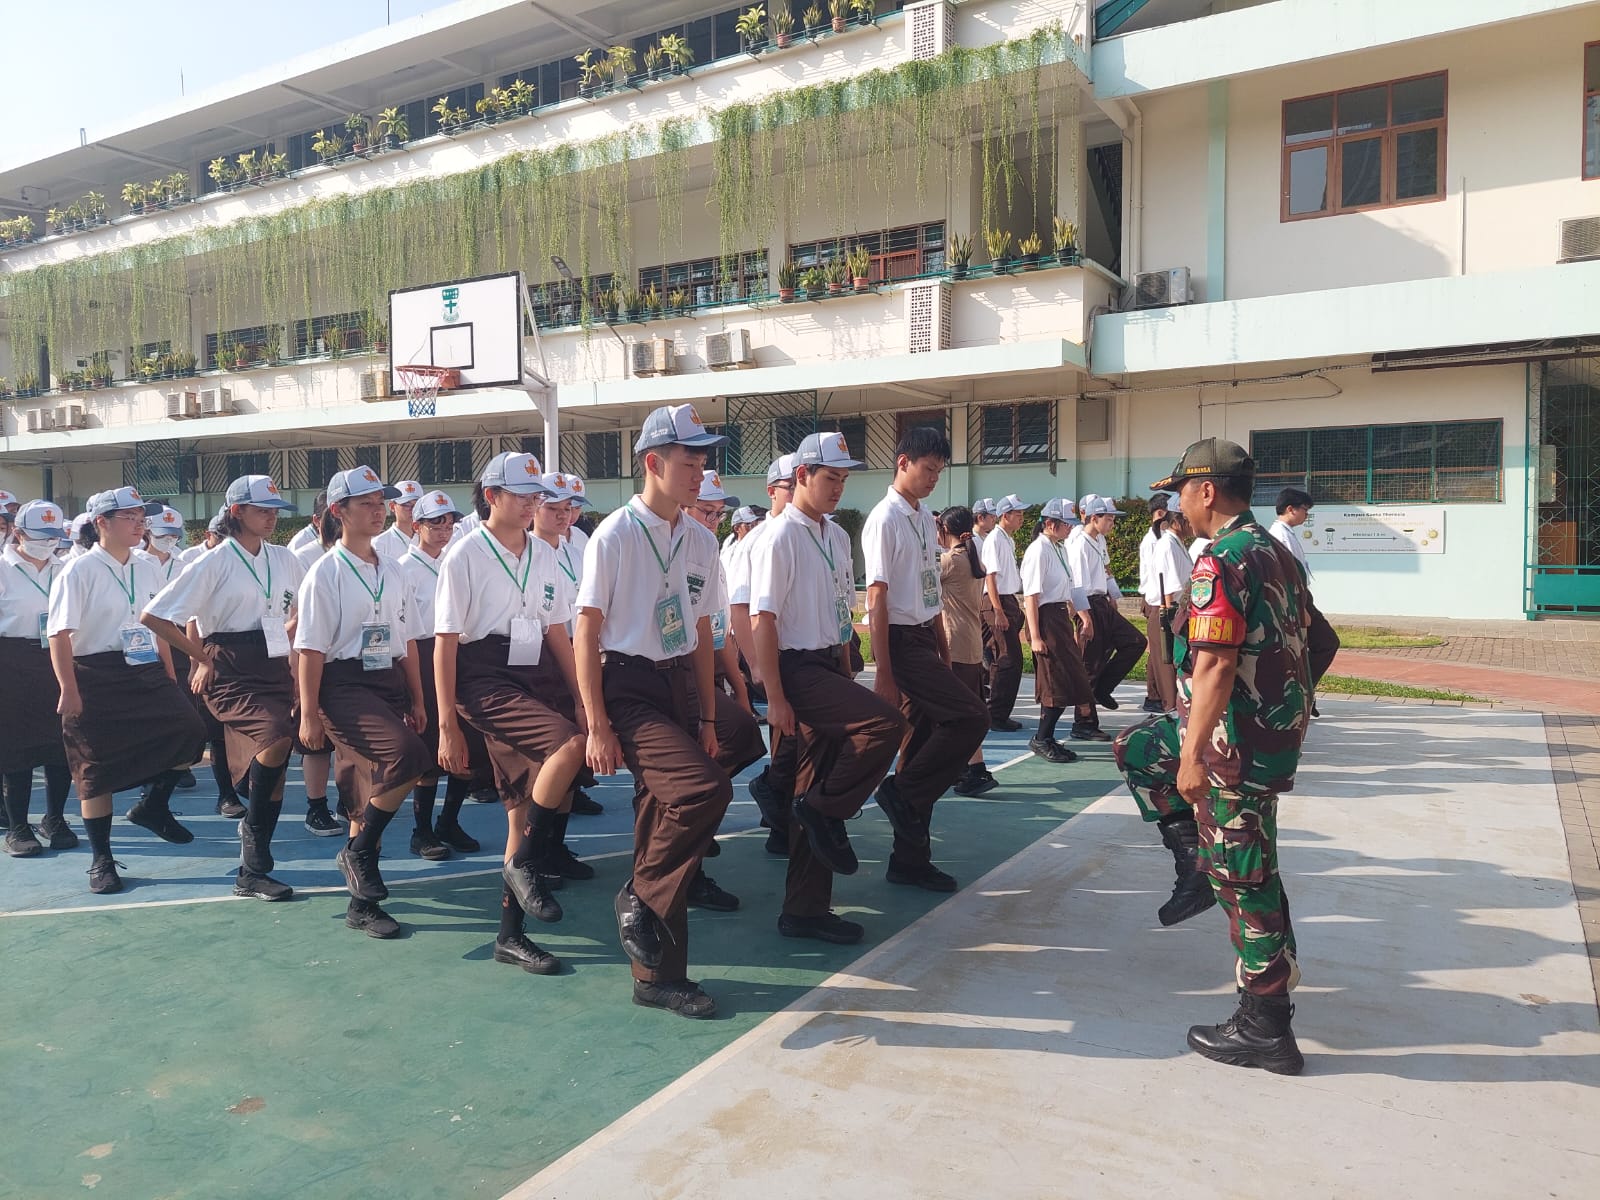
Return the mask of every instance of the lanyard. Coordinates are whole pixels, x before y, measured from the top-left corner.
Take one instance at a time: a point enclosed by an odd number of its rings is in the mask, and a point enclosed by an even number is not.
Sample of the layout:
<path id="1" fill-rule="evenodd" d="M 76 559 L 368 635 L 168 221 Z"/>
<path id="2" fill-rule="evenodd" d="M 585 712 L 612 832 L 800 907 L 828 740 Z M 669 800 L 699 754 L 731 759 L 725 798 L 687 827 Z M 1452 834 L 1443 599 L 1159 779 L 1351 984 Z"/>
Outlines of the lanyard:
<path id="1" fill-rule="evenodd" d="M 917 535 L 922 549 L 922 557 L 924 562 L 928 562 L 928 547 L 926 531 L 922 525 L 908 514 L 903 514 Z"/>
<path id="2" fill-rule="evenodd" d="M 645 535 L 663 575 L 668 573 L 670 565 L 674 560 L 683 543 L 681 536 L 673 546 L 669 556 L 663 560 L 650 532 L 646 526 L 630 508 L 629 515 Z"/>
<path id="3" fill-rule="evenodd" d="M 429 562 L 427 558 L 426 552 L 412 554 L 413 560 L 424 566 L 437 580 L 438 576 L 438 572 Z"/>
<path id="4" fill-rule="evenodd" d="M 131 556 L 128 565 L 127 583 L 124 583 L 122 577 L 113 569 L 109 563 L 105 564 L 108 571 L 117 582 L 119 587 L 119 591 L 125 591 L 131 612 L 136 611 L 135 597 L 136 591 L 136 568 Z"/>
<path id="5" fill-rule="evenodd" d="M 265 546 L 263 546 L 263 555 L 266 559 L 267 579 L 264 586 L 249 560 L 239 547 L 236 541 L 230 538 L 228 543 L 240 561 L 244 564 L 259 587 L 263 587 L 263 595 L 270 602 L 272 598 L 272 579 L 271 556 L 265 552 Z"/>
<path id="6" fill-rule="evenodd" d="M 576 573 L 570 568 L 570 551 L 564 544 L 561 548 L 562 561 L 558 562 L 558 565 L 562 571 L 571 582 L 576 582 Z"/>
<path id="7" fill-rule="evenodd" d="M 517 585 L 525 607 L 526 601 L 526 586 L 532 562 L 532 552 L 528 553 L 520 582 L 514 573 L 496 548 L 492 539 L 485 529 L 480 527 L 478 531 L 513 584 Z M 525 543 L 525 550 L 529 549 Z"/>
<path id="8" fill-rule="evenodd" d="M 831 571 L 835 570 L 835 559 L 824 547 L 811 530 L 807 526 L 806 531 Z"/>
<path id="9" fill-rule="evenodd" d="M 381 613 L 381 603 L 386 584 L 382 579 L 381 558 L 378 570 L 379 584 L 376 593 L 367 583 L 363 575 L 341 547 L 338 551 L 339 555 L 363 588 L 374 601 L 374 608 L 375 614 Z"/>
<path id="10" fill-rule="evenodd" d="M 41 587 L 29 572 L 19 568 L 18 573 L 42 596 L 48 599 L 49 593 L 49 586 Z M 53 584 L 56 571 L 56 565 L 52 564 L 49 571 L 49 584 Z"/>
<path id="11" fill-rule="evenodd" d="M 1063 571 L 1070 583 L 1072 578 L 1070 569 L 1065 561 L 1064 556 L 1058 544 L 1050 540 L 1049 544 Z"/>

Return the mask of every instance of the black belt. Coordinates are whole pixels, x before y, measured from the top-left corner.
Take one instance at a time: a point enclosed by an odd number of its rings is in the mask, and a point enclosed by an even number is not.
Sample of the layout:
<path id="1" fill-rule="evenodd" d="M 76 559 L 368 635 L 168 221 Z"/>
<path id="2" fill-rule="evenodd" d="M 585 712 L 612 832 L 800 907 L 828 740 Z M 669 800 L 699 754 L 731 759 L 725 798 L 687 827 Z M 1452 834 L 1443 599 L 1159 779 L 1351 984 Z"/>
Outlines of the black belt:
<path id="1" fill-rule="evenodd" d="M 664 660 L 655 660 L 644 656 L 602 651 L 600 657 L 603 666 L 622 666 L 659 672 L 664 672 L 683 667 L 688 667 L 691 663 L 691 655 L 683 655 Z"/>
<path id="2" fill-rule="evenodd" d="M 265 643 L 265 635 L 261 629 L 253 630 L 226 632 L 219 632 L 205 635 L 202 641 L 208 644 L 215 644 L 220 646 L 259 643 Z"/>
<path id="3" fill-rule="evenodd" d="M 836 646 L 818 649 L 781 649 L 779 656 L 781 662 L 784 658 L 806 660 L 814 660 L 834 665 L 838 665 L 840 646 Z"/>

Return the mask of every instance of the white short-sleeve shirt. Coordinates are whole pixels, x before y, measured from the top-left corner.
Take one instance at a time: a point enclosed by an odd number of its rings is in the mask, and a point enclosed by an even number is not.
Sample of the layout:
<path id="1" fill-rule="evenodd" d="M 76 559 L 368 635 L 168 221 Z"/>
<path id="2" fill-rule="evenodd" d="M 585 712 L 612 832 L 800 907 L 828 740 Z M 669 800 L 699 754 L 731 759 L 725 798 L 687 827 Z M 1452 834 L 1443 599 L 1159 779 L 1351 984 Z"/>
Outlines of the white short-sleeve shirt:
<path id="1" fill-rule="evenodd" d="M 892 485 L 867 518 L 861 534 L 867 587 L 877 583 L 887 584 L 888 619 L 892 625 L 924 625 L 942 612 L 940 593 L 939 544 L 935 518 L 924 503 L 914 508 Z"/>
<path id="2" fill-rule="evenodd" d="M 36 642 L 39 635 L 39 616 L 49 611 L 49 594 L 54 581 L 66 568 L 52 556 L 44 561 L 42 572 L 30 559 L 9 545 L 0 555 L 0 637 L 23 638 Z"/>
<path id="3" fill-rule="evenodd" d="M 291 550 L 293 554 L 300 563 L 303 571 L 309 571 L 310 567 L 327 553 L 327 549 L 322 546 L 319 540 L 313 540 Z"/>
<path id="4" fill-rule="evenodd" d="M 842 644 L 842 628 L 854 599 L 850 540 L 843 530 L 831 521 L 813 521 L 792 503 L 777 517 L 751 557 L 751 612 L 774 613 L 780 650 L 822 650 Z"/>
<path id="5" fill-rule="evenodd" d="M 1302 539 L 1296 527 L 1291 527 L 1279 518 L 1269 528 L 1270 535 L 1291 552 L 1309 575 L 1309 570 Z"/>
<path id="6" fill-rule="evenodd" d="M 149 565 L 156 573 L 163 587 L 170 583 L 180 575 L 190 564 L 182 561 L 178 555 L 170 555 L 164 563 L 153 553 L 146 549 L 136 548 L 131 553 L 138 556 L 142 562 Z"/>
<path id="7" fill-rule="evenodd" d="M 367 563 L 337 544 L 313 564 L 303 580 L 298 597 L 299 618 L 295 638 L 295 649 L 321 652 L 329 660 L 360 659 L 363 645 L 363 625 L 388 624 L 391 655 L 396 661 L 406 655 L 411 637 L 409 589 L 396 561 L 379 555 L 377 565 Z"/>
<path id="8" fill-rule="evenodd" d="M 1165 598 L 1157 595 L 1163 588 L 1167 594 L 1187 592 L 1192 570 L 1192 561 L 1180 538 L 1172 530 L 1166 529 L 1150 551 L 1150 590 L 1146 594 L 1147 601 L 1159 606 Z"/>
<path id="9" fill-rule="evenodd" d="M 1071 602 L 1076 609 L 1083 610 L 1088 606 L 1087 595 L 1073 578 L 1069 559 L 1063 547 L 1054 543 L 1041 532 L 1025 551 L 1020 571 L 1022 593 L 1027 597 L 1037 596 L 1039 605 Z"/>
<path id="10" fill-rule="evenodd" d="M 1138 587 L 1141 594 L 1148 603 L 1160 605 L 1160 600 L 1150 598 L 1155 589 L 1151 581 L 1150 568 L 1151 554 L 1159 537 L 1153 526 L 1144 533 L 1139 546 L 1138 563 Z"/>
<path id="11" fill-rule="evenodd" d="M 190 564 L 165 586 L 143 611 L 182 627 L 193 617 L 203 638 L 211 634 L 242 632 L 261 629 L 264 616 L 286 620 L 296 611 L 297 595 L 305 573 L 301 562 L 286 548 L 264 542 L 256 555 L 251 555 L 231 537 Z"/>
<path id="12" fill-rule="evenodd" d="M 316 524 L 314 520 L 296 532 L 290 540 L 287 548 L 292 552 L 299 550 L 302 546 L 313 543 L 317 543 L 319 539 L 316 528 Z"/>
<path id="13" fill-rule="evenodd" d="M 578 566 L 578 573 L 580 578 L 590 536 L 582 530 L 575 527 L 569 527 L 565 541 L 567 547 L 571 552 Z"/>
<path id="14" fill-rule="evenodd" d="M 156 596 L 160 581 L 149 565 L 130 554 L 127 564 L 119 564 L 102 546 L 96 545 L 65 565 L 51 590 L 47 633 L 52 636 L 65 631 L 73 632 L 73 652 L 76 657 L 123 650 L 121 627 L 138 621 L 139 612 Z"/>
<path id="15" fill-rule="evenodd" d="M 530 533 L 520 555 L 514 555 L 484 526 L 477 527 L 468 536 L 452 544 L 442 558 L 435 600 L 434 633 L 459 635 L 462 642 L 471 643 L 491 635 L 510 636 L 513 618 L 537 619 L 543 631 L 571 616 L 570 600 L 563 604 L 564 591 L 558 586 L 559 569 L 553 549 Z"/>
<path id="16" fill-rule="evenodd" d="M 415 543 L 415 536 L 408 537 L 399 529 L 398 525 L 391 525 L 373 539 L 373 547 L 379 554 L 393 559 L 397 561 L 410 551 Z"/>
<path id="17" fill-rule="evenodd" d="M 1002 596 L 1015 595 L 1022 590 L 1022 580 L 1016 558 L 1013 538 L 1003 528 L 997 525 L 984 541 L 980 553 L 980 560 L 987 574 L 995 576 L 996 590 Z"/>
<path id="18" fill-rule="evenodd" d="M 1073 528 L 1065 541 L 1065 548 L 1074 579 L 1090 595 L 1110 592 L 1109 578 L 1109 550 L 1102 538 L 1088 535 L 1081 525 Z"/>
<path id="19" fill-rule="evenodd" d="M 751 577 L 750 573 L 753 553 L 760 540 L 769 532 L 776 517 L 768 517 L 756 525 L 745 537 L 735 544 L 728 556 L 723 560 L 730 604 L 750 605 L 751 601 Z"/>
<path id="20" fill-rule="evenodd" d="M 412 635 L 417 640 L 434 637 L 435 633 L 435 616 L 436 590 L 445 554 L 433 559 L 418 544 L 399 560 L 399 566 L 412 592 L 413 610 L 411 616 Z"/>
<path id="21" fill-rule="evenodd" d="M 698 644 L 697 619 L 710 616 L 716 600 L 717 542 L 715 536 L 696 521 L 678 513 L 673 524 L 654 514 L 637 495 L 603 521 L 588 543 L 578 595 L 578 609 L 594 608 L 604 616 L 599 639 L 602 651 L 632 655 L 661 661 L 674 656 L 663 651 L 658 606 L 675 594 L 685 607 L 686 644 L 674 654 L 690 654 Z"/>

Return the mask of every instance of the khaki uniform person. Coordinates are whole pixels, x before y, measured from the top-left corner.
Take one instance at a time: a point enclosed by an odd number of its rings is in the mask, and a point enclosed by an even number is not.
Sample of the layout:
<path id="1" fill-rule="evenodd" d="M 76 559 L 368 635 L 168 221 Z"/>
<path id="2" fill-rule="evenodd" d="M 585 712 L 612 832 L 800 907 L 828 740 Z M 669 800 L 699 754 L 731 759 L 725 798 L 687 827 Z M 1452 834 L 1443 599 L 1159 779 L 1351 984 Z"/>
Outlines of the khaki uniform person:
<path id="1" fill-rule="evenodd" d="M 705 850 L 732 797 L 731 781 L 717 763 L 709 589 L 691 592 L 689 575 L 710 578 L 717 562 L 717 539 L 681 511 L 698 497 L 708 449 L 726 440 L 706 431 L 692 405 L 657 408 L 646 418 L 635 446 L 643 471 L 644 491 L 605 519 L 590 540 L 579 596 L 577 667 L 589 727 L 588 762 L 599 775 L 611 775 L 625 762 L 636 778 L 633 874 L 614 900 L 621 942 L 633 963 L 633 1002 L 703 1019 L 715 1013 L 715 1001 L 688 977 L 687 892 Z M 694 671 L 700 711 L 688 708 L 688 673 Z"/>
<path id="2" fill-rule="evenodd" d="M 341 525 L 339 541 L 310 568 L 302 584 L 294 645 L 299 654 L 300 743 L 312 752 L 331 742 L 349 773 L 352 789 L 351 838 L 335 857 L 351 895 L 345 924 L 377 938 L 396 938 L 401 928 L 378 904 L 389 895 L 378 865 L 382 833 L 430 762 L 418 733 L 426 723 L 426 711 L 409 620 L 409 591 L 396 561 L 378 554 L 371 544 L 384 525 L 384 501 L 398 494 L 365 465 L 335 475 L 328 484 L 329 516 Z"/>
<path id="3" fill-rule="evenodd" d="M 1055 739 L 1057 723 L 1067 708 L 1074 708 L 1076 721 L 1092 720 L 1094 707 L 1092 691 L 1081 657 L 1081 635 L 1073 619 L 1088 611 L 1088 595 L 1074 578 L 1062 545 L 1074 524 L 1072 502 L 1057 498 L 1043 505 L 1037 535 L 1024 554 L 1021 574 L 1028 633 L 1035 660 L 1036 694 L 1041 709 L 1040 726 L 1028 745 L 1035 754 L 1055 764 L 1075 762 L 1077 755 Z"/>
<path id="4" fill-rule="evenodd" d="M 195 689 L 222 727 L 235 789 L 247 796 L 247 808 L 240 827 L 241 861 L 234 887 L 234 895 L 275 902 L 291 898 L 293 889 L 269 876 L 275 865 L 270 846 L 281 814 L 283 788 L 293 736 L 294 685 L 290 662 L 298 592 L 303 576 L 301 565 L 288 549 L 269 543 L 280 511 L 293 511 L 269 476 L 251 474 L 232 481 L 225 494 L 227 541 L 196 560 L 144 607 L 142 622 L 192 661 Z"/>
<path id="5" fill-rule="evenodd" d="M 173 678 L 166 648 L 138 621 L 139 610 L 155 596 L 157 581 L 150 569 L 133 558 L 131 550 L 143 540 L 144 518 L 162 507 L 144 501 L 135 488 L 123 487 L 96 494 L 89 502 L 90 523 L 82 537 L 94 543 L 63 569 L 51 591 L 48 624 L 52 661 L 60 691 L 63 738 L 91 848 L 90 890 L 98 893 L 119 892 L 123 886 L 109 845 L 113 793 L 148 783 L 148 790 L 126 816 L 168 842 L 191 843 L 194 835 L 175 819 L 168 805 L 182 768 L 198 759 L 205 739 L 204 726 Z"/>

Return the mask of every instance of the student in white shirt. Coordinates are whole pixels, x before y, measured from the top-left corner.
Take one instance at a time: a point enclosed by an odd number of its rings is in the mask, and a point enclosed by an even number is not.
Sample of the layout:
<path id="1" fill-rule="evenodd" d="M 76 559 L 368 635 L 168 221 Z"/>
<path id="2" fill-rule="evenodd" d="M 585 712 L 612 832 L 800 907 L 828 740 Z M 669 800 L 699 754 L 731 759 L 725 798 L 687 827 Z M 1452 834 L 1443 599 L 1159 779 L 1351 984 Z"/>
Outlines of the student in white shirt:
<path id="1" fill-rule="evenodd" d="M 333 759 L 331 748 L 326 746 L 316 751 L 308 750 L 299 740 L 297 727 L 293 751 L 301 757 L 302 777 L 307 799 L 307 808 L 304 827 L 316 837 L 343 837 L 346 831 L 342 822 L 349 819 L 349 794 L 348 773 L 342 772 L 338 784 L 338 819 L 329 811 L 328 791 Z M 337 518 L 327 514 L 327 491 L 318 492 L 318 510 L 309 527 L 313 535 L 296 547 L 291 540 L 292 552 L 306 572 L 338 543 L 341 527 Z"/>
<path id="2" fill-rule="evenodd" d="M 584 513 L 593 508 L 588 499 L 585 482 L 580 476 L 567 474 L 566 478 L 571 495 L 570 505 L 571 511 L 565 541 L 567 546 L 578 562 L 580 579 L 587 546 L 591 536 L 578 524 Z"/>
<path id="3" fill-rule="evenodd" d="M 1012 733 L 1022 727 L 1012 716 L 1022 674 L 1021 637 L 1024 628 L 1018 596 L 1022 585 L 1013 538 L 1025 519 L 1027 505 L 1013 493 L 993 503 L 998 518 L 984 539 L 978 555 L 987 575 L 984 582 L 985 602 L 981 615 L 989 666 L 987 700 L 991 730 Z"/>
<path id="4" fill-rule="evenodd" d="M 1176 669 L 1171 659 L 1171 641 L 1162 625 L 1163 613 L 1170 623 L 1180 599 L 1187 594 L 1193 564 L 1182 540 L 1190 530 L 1181 510 L 1169 510 L 1156 526 L 1157 537 L 1149 553 L 1147 577 L 1143 593 L 1147 622 L 1147 677 L 1154 681 L 1157 691 L 1157 704 L 1163 713 L 1177 711 Z"/>
<path id="5" fill-rule="evenodd" d="M 65 819 L 65 804 L 71 784 L 58 711 L 59 687 L 52 669 L 46 631 L 50 587 L 63 569 L 54 552 L 66 535 L 66 518 L 58 506 L 40 499 L 21 506 L 12 522 L 13 534 L 0 556 L 0 698 L 0 773 L 3 777 L 5 825 L 4 851 L 13 857 L 36 857 L 43 849 L 28 819 L 34 768 L 44 768 L 47 811 L 37 830 L 53 850 L 73 849 L 79 842 Z"/>
<path id="6" fill-rule="evenodd" d="M 973 504 L 971 511 L 974 519 L 974 527 L 973 540 L 981 560 L 983 548 L 998 521 L 997 501 L 992 498 L 982 498 Z"/>
<path id="7" fill-rule="evenodd" d="M 1136 663 L 1144 647 L 1144 639 L 1116 607 L 1122 594 L 1111 569 L 1107 537 L 1121 513 L 1109 499 L 1092 493 L 1079 500 L 1078 513 L 1084 523 L 1067 539 L 1066 550 L 1074 578 L 1087 593 L 1094 629 L 1082 653 L 1098 706 L 1114 710 L 1119 706 L 1113 693 Z M 1097 710 L 1090 725 L 1076 720 L 1069 735 L 1080 740 L 1110 740 L 1100 728 Z"/>
<path id="8" fill-rule="evenodd" d="M 269 476 L 248 474 L 231 482 L 225 494 L 224 543 L 195 561 L 143 608 L 142 623 L 193 662 L 193 688 L 222 726 L 235 789 L 249 797 L 240 830 L 242 851 L 233 894 L 272 902 L 290 899 L 293 889 L 269 876 L 274 866 L 271 844 L 281 812 L 283 790 L 293 736 L 295 695 L 290 650 L 303 568 L 291 552 L 270 542 L 280 512 L 293 511 Z"/>
<path id="9" fill-rule="evenodd" d="M 162 511 L 147 518 L 144 542 L 133 553 L 152 567 L 162 587 L 174 580 L 187 565 L 177 553 L 185 531 L 182 515 L 169 506 L 163 506 Z M 176 680 L 184 691 L 190 695 L 190 660 L 180 649 L 169 647 Z M 195 704 L 203 722 L 207 723 L 208 743 L 221 740 L 222 733 L 202 701 L 196 699 Z M 185 769 L 180 776 L 178 790 L 189 790 L 197 785 L 192 771 Z M 238 805 L 230 815 L 236 819 L 243 815 L 243 807 Z M 223 793 L 219 788 L 219 803 Z"/>
<path id="10" fill-rule="evenodd" d="M 397 561 L 411 549 L 416 533 L 413 517 L 414 506 L 424 493 L 421 484 L 413 480 L 404 480 L 393 485 L 399 494 L 389 505 L 394 518 L 394 523 L 373 540 L 373 547 L 379 553 Z"/>
<path id="11" fill-rule="evenodd" d="M 345 924 L 377 938 L 396 938 L 401 928 L 378 904 L 388 895 L 378 864 L 382 833 L 430 762 L 418 733 L 426 724 L 426 711 L 409 623 L 412 604 L 397 562 L 377 553 L 371 544 L 384 524 L 384 501 L 398 494 L 369 467 L 358 466 L 329 480 L 326 521 L 339 523 L 339 542 L 306 573 L 298 598 L 299 620 L 293 644 L 298 653 L 300 744 L 311 751 L 332 742 L 351 781 L 351 838 L 335 857 L 351 894 Z"/>
<path id="12" fill-rule="evenodd" d="M 988 731 L 988 715 L 981 701 L 952 673 L 941 613 L 938 529 L 934 517 L 923 501 L 932 494 L 950 457 L 950 445 L 942 430 L 924 426 L 909 430 L 897 444 L 894 483 L 866 519 L 861 536 L 866 572 L 868 618 L 876 667 L 874 690 L 886 702 L 897 705 L 910 724 L 897 773 L 887 776 L 874 795 L 894 829 L 894 841 L 886 876 L 889 881 L 939 892 L 955 892 L 957 881 L 932 863 L 929 830 L 935 802 L 963 775 L 967 762 Z"/>
<path id="13" fill-rule="evenodd" d="M 1308 521 L 1314 502 L 1310 494 L 1302 489 L 1290 487 L 1279 492 L 1275 506 L 1277 517 L 1269 529 L 1271 536 L 1289 550 L 1299 564 L 1306 580 L 1311 578 L 1302 538 L 1296 531 Z M 1337 633 L 1308 595 L 1310 626 L 1307 633 L 1307 654 L 1312 684 L 1314 689 L 1332 664 L 1341 644 Z M 1312 714 L 1317 715 L 1314 704 Z"/>
<path id="14" fill-rule="evenodd" d="M 440 764 L 453 774 L 467 774 L 471 763 L 463 722 L 483 735 L 508 821 L 494 959 L 537 974 L 558 974 L 561 962 L 525 937 L 524 913 L 546 923 L 560 921 L 564 911 L 551 892 L 551 880 L 578 876 L 563 869 L 559 832 L 585 748 L 580 729 L 550 702 L 548 676 L 542 680 L 537 668 L 549 657 L 562 687 L 575 691 L 571 645 L 563 625 L 569 615 L 552 548 L 527 532 L 545 488 L 539 463 L 530 453 L 504 452 L 492 459 L 478 480 L 474 506 L 487 506 L 488 518 L 446 554 L 436 594 L 434 666 L 440 713 Z"/>
<path id="15" fill-rule="evenodd" d="M 1151 553 L 1160 536 L 1169 511 L 1170 497 L 1165 493 L 1158 493 L 1150 497 L 1147 505 L 1149 526 L 1140 541 L 1138 553 L 1138 586 L 1146 621 L 1147 641 L 1146 694 L 1142 710 L 1151 714 L 1164 713 L 1162 693 L 1158 685 L 1159 666 L 1157 662 L 1159 633 L 1158 618 L 1150 616 L 1150 598 L 1152 584 L 1149 567 Z"/>
<path id="16" fill-rule="evenodd" d="M 1077 755 L 1055 739 L 1056 724 L 1069 706 L 1075 710 L 1075 723 L 1093 720 L 1094 704 L 1092 688 L 1081 657 L 1082 646 L 1094 628 L 1085 591 L 1074 579 L 1063 544 L 1075 523 L 1072 502 L 1057 497 L 1043 506 L 1035 538 L 1025 553 L 1021 569 L 1023 601 L 1029 639 L 1035 661 L 1036 697 L 1041 708 L 1040 724 L 1028 747 L 1044 760 L 1060 764 L 1076 761 Z M 1073 624 L 1081 615 L 1082 629 Z"/>
<path id="17" fill-rule="evenodd" d="M 731 782 L 719 766 L 710 621 L 711 591 L 691 589 L 689 575 L 711 578 L 719 552 L 715 537 L 681 511 L 698 497 L 708 450 L 726 440 L 708 432 L 690 404 L 656 409 L 646 419 L 634 444 L 644 480 L 644 492 L 607 516 L 590 540 L 578 598 L 577 673 L 589 726 L 587 759 L 598 775 L 610 775 L 626 762 L 635 779 L 635 831 L 632 876 L 615 898 L 620 940 L 633 965 L 633 997 L 636 1004 L 668 1009 L 686 1017 L 705 1018 L 715 1013 L 715 1001 L 688 976 L 687 889 L 732 798 Z M 689 710 L 686 674 L 694 671 L 699 712 Z"/>
<path id="18" fill-rule="evenodd" d="M 204 726 L 173 678 L 166 646 L 138 622 L 139 611 L 158 591 L 154 572 L 131 555 L 144 536 L 144 519 L 162 506 L 145 502 L 131 486 L 98 493 L 89 502 L 90 523 L 81 535 L 86 552 L 66 565 L 51 588 L 48 623 L 52 662 L 59 687 L 63 738 L 91 848 L 90 890 L 97 893 L 119 892 L 123 886 L 110 847 L 112 796 L 118 791 L 148 783 L 142 799 L 127 813 L 127 819 L 178 845 L 193 841 L 193 834 L 176 820 L 168 805 L 181 768 L 197 760 L 204 742 Z"/>
<path id="19" fill-rule="evenodd" d="M 320 523 L 327 504 L 327 490 L 319 490 L 315 497 L 311 517 L 308 523 L 295 533 L 288 543 L 288 550 L 297 553 L 302 547 L 320 543 Z"/>
<path id="20" fill-rule="evenodd" d="M 781 935 L 850 945 L 862 939 L 864 928 L 831 912 L 833 874 L 854 875 L 860 866 L 845 826 L 882 780 L 908 730 L 897 708 L 853 681 L 849 651 L 855 590 L 849 537 L 825 517 L 837 509 L 850 471 L 865 465 L 852 457 L 841 432 L 808 435 L 797 448 L 794 498 L 754 550 L 751 566 L 751 591 L 756 653 L 768 684 L 768 717 L 774 729 L 797 742 L 799 798 L 792 803 L 789 832 L 790 860 L 778 929 Z"/>
<path id="21" fill-rule="evenodd" d="M 208 550 L 220 544 L 224 538 L 222 530 L 222 519 L 225 515 L 225 509 L 222 509 L 210 519 L 206 529 L 197 543 L 182 550 L 177 555 L 181 570 L 197 559 Z"/>

